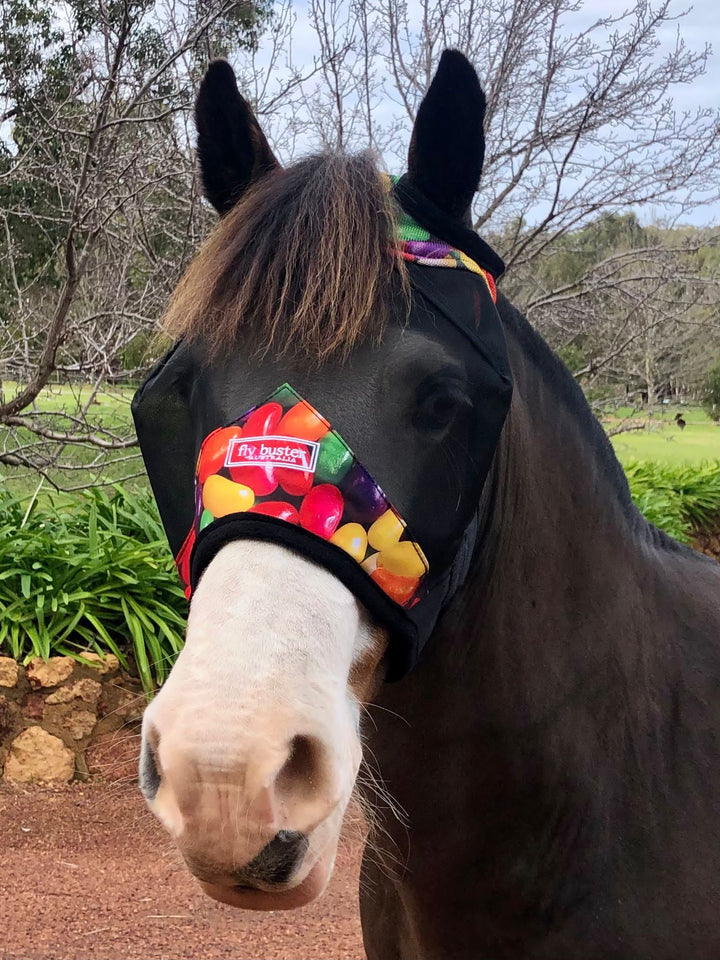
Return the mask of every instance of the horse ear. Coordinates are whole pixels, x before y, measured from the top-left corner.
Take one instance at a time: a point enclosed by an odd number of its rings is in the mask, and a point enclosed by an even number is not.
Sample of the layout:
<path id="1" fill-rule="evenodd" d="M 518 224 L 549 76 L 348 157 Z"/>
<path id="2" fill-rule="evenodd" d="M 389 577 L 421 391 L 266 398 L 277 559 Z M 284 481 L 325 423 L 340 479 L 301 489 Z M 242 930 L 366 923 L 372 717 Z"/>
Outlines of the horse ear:
<path id="1" fill-rule="evenodd" d="M 233 70 L 226 61 L 216 60 L 210 64 L 200 87 L 195 107 L 195 119 L 198 136 L 197 149 L 205 196 L 221 215 L 227 214 L 252 182 L 279 165 L 250 107 L 239 92 Z"/>
<path id="2" fill-rule="evenodd" d="M 451 217 L 468 221 L 473 196 L 478 187 L 484 159 L 485 141 L 483 128 L 486 102 L 477 74 L 467 58 L 459 51 L 446 49 L 443 53 L 434 78 L 418 110 L 410 144 L 408 160 L 408 179 L 425 196 Z"/>

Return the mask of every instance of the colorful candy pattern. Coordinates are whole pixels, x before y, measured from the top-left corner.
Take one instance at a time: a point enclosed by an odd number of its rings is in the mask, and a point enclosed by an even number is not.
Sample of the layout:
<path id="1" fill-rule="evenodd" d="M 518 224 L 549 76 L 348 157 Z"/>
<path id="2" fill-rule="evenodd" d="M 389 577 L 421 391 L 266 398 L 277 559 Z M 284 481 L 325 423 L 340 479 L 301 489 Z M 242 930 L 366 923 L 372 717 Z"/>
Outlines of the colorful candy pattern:
<path id="1" fill-rule="evenodd" d="M 203 442 L 196 467 L 196 515 L 194 524 L 175 561 L 189 597 L 190 556 L 198 533 L 218 518 L 236 513 L 263 514 L 299 526 L 340 548 L 353 558 L 393 601 L 408 608 L 421 598 L 429 566 L 420 546 L 409 538 L 406 525 L 379 487 L 329 422 L 286 383 L 272 394 L 269 399 L 228 426 L 213 431 Z"/>
<path id="2" fill-rule="evenodd" d="M 402 259 L 426 266 L 466 270 L 480 276 L 486 283 L 493 301 L 497 303 L 497 292 L 494 278 L 491 273 L 483 268 L 466 254 L 433 235 L 419 224 L 404 210 L 396 209 L 397 249 Z M 400 178 L 396 176 L 386 175 L 388 190 Z"/>

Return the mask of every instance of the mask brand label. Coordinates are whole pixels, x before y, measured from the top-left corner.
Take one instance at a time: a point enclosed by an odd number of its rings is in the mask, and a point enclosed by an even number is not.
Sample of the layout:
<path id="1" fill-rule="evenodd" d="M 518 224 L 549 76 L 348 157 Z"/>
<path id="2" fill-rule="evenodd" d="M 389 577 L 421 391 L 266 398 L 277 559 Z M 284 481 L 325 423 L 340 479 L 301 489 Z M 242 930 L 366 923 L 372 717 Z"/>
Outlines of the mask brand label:
<path id="1" fill-rule="evenodd" d="M 272 436 L 234 438 L 229 442 L 225 463 L 225 467 L 256 466 L 264 466 L 271 465 L 310 473 L 314 473 L 319 453 L 319 442 L 290 437 Z"/>

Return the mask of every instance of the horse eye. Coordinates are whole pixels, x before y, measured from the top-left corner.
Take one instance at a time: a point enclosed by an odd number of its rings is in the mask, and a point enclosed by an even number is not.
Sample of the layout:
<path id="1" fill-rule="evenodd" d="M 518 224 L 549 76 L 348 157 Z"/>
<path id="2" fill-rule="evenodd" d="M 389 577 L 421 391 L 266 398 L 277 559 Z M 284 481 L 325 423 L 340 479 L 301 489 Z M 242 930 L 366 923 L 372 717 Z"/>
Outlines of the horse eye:
<path id="1" fill-rule="evenodd" d="M 469 398 L 457 387 L 442 386 L 437 387 L 420 398 L 413 416 L 414 425 L 419 428 L 429 430 L 439 430 L 449 425 L 455 416 L 459 408 L 469 404 Z"/>

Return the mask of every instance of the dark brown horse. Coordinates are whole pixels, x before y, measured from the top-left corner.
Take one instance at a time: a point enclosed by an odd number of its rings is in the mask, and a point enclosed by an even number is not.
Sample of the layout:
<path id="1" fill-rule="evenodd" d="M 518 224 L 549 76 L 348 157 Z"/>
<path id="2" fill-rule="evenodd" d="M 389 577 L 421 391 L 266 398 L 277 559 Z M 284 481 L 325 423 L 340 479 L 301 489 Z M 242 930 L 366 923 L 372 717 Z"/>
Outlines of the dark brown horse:
<path id="1" fill-rule="evenodd" d="M 420 300 L 397 264 L 387 267 L 388 194 L 366 159 L 318 158 L 281 172 L 226 67 L 214 65 L 204 83 L 197 111 L 205 192 L 225 218 L 182 284 L 170 315 L 174 330 L 187 338 L 155 378 L 166 400 L 136 406 L 143 446 L 164 519 L 176 511 L 183 531 L 192 524 L 194 458 L 205 434 L 249 408 L 286 380 L 332 416 L 393 500 L 422 505 L 438 533 L 438 557 L 460 517 L 470 560 L 415 667 L 398 683 L 383 683 L 392 635 L 335 575 L 293 548 L 250 538 L 228 541 L 208 562 L 192 594 L 186 648 L 145 717 L 142 790 L 210 895 L 239 906 L 269 909 L 302 905 L 321 893 L 330 877 L 342 817 L 362 761 L 369 766 L 356 782 L 376 822 L 364 864 L 360 898 L 365 944 L 369 960 L 681 960 L 720 958 L 720 566 L 669 539 L 639 516 L 611 447 L 568 371 L 502 294 L 498 302 L 514 384 L 512 403 L 486 481 L 476 483 L 475 428 L 494 398 L 479 395 L 460 341 L 448 341 L 440 312 L 423 333 L 412 327 Z M 482 165 L 482 94 L 466 61 L 447 54 L 418 117 L 408 166 L 412 184 L 461 227 Z M 447 284 L 481 283 L 451 270 Z"/>

